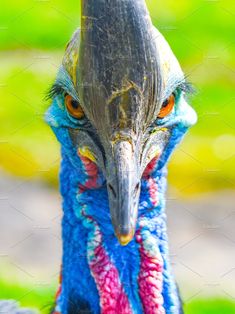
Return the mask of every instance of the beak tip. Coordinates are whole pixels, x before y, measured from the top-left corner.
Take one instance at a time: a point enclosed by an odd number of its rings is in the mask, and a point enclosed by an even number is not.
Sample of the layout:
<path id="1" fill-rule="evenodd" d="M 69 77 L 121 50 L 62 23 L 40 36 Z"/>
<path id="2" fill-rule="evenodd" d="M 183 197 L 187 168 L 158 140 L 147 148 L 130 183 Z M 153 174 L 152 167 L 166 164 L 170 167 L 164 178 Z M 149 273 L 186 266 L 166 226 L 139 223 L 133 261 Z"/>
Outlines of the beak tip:
<path id="1" fill-rule="evenodd" d="M 128 234 L 117 234 L 118 242 L 119 240 L 120 245 L 124 246 L 128 245 L 131 240 L 132 240 L 134 235 L 134 231 L 133 230 Z"/>

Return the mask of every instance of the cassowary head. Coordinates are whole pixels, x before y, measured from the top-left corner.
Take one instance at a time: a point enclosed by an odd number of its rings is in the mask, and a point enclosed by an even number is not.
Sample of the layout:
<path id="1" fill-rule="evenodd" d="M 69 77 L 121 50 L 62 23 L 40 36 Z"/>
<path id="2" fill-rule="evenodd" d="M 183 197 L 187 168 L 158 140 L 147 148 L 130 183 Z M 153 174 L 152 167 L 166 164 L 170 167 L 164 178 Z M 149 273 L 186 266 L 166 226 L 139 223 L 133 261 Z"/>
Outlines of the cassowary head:
<path id="1" fill-rule="evenodd" d="M 121 244 L 125 245 L 132 239 L 135 229 L 138 212 L 139 197 L 141 188 L 141 178 L 150 177 L 157 167 L 164 167 L 164 162 L 159 164 L 160 156 L 166 156 L 177 141 L 174 130 L 184 130 L 196 121 L 196 115 L 185 99 L 185 93 L 188 86 L 185 80 L 184 75 L 176 59 L 164 38 L 152 25 L 144 0 L 91 0 L 82 2 L 81 30 L 76 31 L 67 47 L 64 58 L 55 83 L 50 91 L 54 101 L 47 114 L 47 120 L 54 130 L 62 145 L 62 149 L 67 153 L 74 167 L 80 167 L 82 163 L 85 169 L 83 175 L 92 177 L 95 166 L 101 174 L 100 178 L 104 177 L 108 193 L 111 218 L 115 233 Z M 98 188 L 102 183 L 97 179 L 89 188 Z"/>

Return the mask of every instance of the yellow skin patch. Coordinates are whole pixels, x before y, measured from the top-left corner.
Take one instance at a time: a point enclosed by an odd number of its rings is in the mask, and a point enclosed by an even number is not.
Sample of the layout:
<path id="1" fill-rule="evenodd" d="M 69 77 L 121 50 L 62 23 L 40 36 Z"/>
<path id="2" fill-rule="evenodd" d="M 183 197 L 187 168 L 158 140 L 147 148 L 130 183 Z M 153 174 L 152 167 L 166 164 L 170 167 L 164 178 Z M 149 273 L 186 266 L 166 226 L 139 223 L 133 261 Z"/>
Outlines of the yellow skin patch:
<path id="1" fill-rule="evenodd" d="M 161 152 L 160 148 L 157 148 L 152 151 L 150 151 L 149 155 L 146 157 L 148 158 L 149 162 L 154 159 L 154 158 L 159 156 Z"/>
<path id="2" fill-rule="evenodd" d="M 76 71 L 77 67 L 78 59 L 79 56 L 78 53 L 74 53 L 72 57 L 73 59 L 72 73 L 73 81 L 76 87 L 77 79 L 77 75 Z"/>
<path id="3" fill-rule="evenodd" d="M 74 86 L 76 86 L 77 80 L 77 67 L 79 55 L 79 50 L 80 38 L 79 33 L 81 33 L 77 30 L 74 34 L 71 40 L 67 45 L 65 53 L 63 60 L 63 65 L 66 70 L 70 76 L 72 81 L 74 84 Z"/>
<path id="4" fill-rule="evenodd" d="M 83 157 L 87 158 L 93 162 L 96 163 L 97 160 L 96 159 L 95 155 L 91 152 L 87 146 L 83 146 L 85 147 L 78 148 L 78 154 Z"/>

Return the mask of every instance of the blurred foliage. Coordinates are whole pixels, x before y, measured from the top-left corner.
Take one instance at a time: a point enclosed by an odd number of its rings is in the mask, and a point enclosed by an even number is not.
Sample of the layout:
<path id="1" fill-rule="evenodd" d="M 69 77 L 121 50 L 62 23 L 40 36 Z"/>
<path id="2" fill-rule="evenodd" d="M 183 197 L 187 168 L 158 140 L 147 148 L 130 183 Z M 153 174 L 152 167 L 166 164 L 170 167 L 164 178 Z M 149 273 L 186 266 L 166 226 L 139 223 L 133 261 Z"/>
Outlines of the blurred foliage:
<path id="1" fill-rule="evenodd" d="M 219 299 L 201 299 L 203 300 L 198 299 L 200 300 L 195 300 L 191 301 L 185 305 L 185 314 L 233 314 L 235 311 L 235 303 L 231 301 L 227 300 Z"/>
<path id="2" fill-rule="evenodd" d="M 80 16 L 80 1 L 65 1 L 61 0 L 51 1 L 45 1 L 23 0 L 19 1 L 15 0 L 1 0 L 1 6 L 0 19 L 1 23 L 0 40 L 0 48 L 8 50 L 11 49 L 22 49 L 31 50 L 32 48 L 43 49 L 59 49 L 63 48 L 70 37 L 72 32 L 78 27 Z"/>
<path id="3" fill-rule="evenodd" d="M 48 314 L 52 308 L 54 300 L 56 288 L 55 286 L 50 286 L 50 287 L 42 285 L 28 285 L 21 286 L 23 285 L 7 282 L 4 280 L 0 279 L 0 299 L 10 300 L 14 300 L 19 303 L 20 306 L 40 310 L 40 314 Z"/>
<path id="4" fill-rule="evenodd" d="M 197 125 L 191 129 L 190 133 L 176 152 L 170 164 L 169 179 L 176 195 L 189 195 L 196 192 L 205 192 L 215 189 L 234 188 L 235 172 L 230 170 L 235 167 L 235 111 L 233 90 L 235 77 L 234 72 L 234 41 L 235 25 L 234 21 L 235 7 L 235 2 L 231 0 L 218 1 L 188 0 L 181 0 L 180 4 L 173 0 L 158 1 L 154 0 L 147 0 L 153 22 L 165 36 L 179 60 L 189 80 L 195 84 L 197 92 L 190 101 L 197 111 L 199 118 Z M 0 96 L 2 103 L 0 110 L 1 123 L 0 128 L 0 163 L 3 169 L 18 175 L 36 178 L 42 178 L 51 183 L 57 182 L 57 176 L 59 161 L 59 147 L 49 128 L 43 123 L 43 115 L 49 103 L 43 100 L 46 91 L 52 83 L 61 60 L 66 43 L 79 23 L 80 3 L 75 1 L 36 1 L 24 0 L 19 2 L 15 0 L 2 0 L 0 15 Z"/>
<path id="5" fill-rule="evenodd" d="M 54 292 L 56 288 L 52 286 L 48 287 L 48 286 L 37 285 L 33 286 L 23 286 L 15 284 L 10 284 L 7 282 L 0 279 L 0 299 L 10 299 L 17 300 L 21 306 L 26 307 L 39 309 L 41 314 L 47 314 L 53 305 L 54 297 Z M 191 300 L 184 304 L 185 314 L 231 314 L 235 313 L 235 303 L 231 301 L 223 299 L 198 299 L 196 300 Z"/>

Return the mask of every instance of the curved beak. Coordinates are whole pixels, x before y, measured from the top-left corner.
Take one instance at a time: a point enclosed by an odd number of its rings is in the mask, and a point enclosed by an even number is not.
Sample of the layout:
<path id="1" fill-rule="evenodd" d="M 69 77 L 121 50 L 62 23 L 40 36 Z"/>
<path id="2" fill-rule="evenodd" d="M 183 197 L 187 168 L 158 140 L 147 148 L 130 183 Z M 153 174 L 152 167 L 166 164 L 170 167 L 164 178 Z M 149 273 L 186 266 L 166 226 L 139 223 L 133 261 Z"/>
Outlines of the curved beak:
<path id="1" fill-rule="evenodd" d="M 127 245 L 132 239 L 134 235 L 137 217 L 140 191 L 140 183 L 138 179 L 138 175 L 139 169 L 137 161 L 133 151 L 132 144 L 127 141 L 119 141 L 113 145 L 113 154 L 112 159 L 108 162 L 106 179 L 107 177 L 107 186 L 109 199 L 109 203 L 112 221 L 116 235 L 121 245 Z"/>

